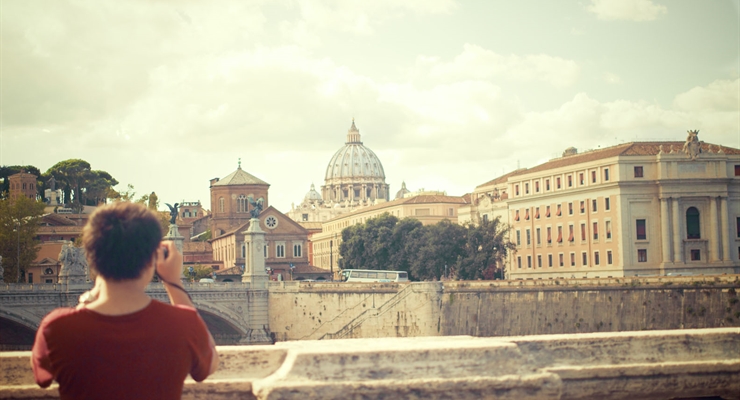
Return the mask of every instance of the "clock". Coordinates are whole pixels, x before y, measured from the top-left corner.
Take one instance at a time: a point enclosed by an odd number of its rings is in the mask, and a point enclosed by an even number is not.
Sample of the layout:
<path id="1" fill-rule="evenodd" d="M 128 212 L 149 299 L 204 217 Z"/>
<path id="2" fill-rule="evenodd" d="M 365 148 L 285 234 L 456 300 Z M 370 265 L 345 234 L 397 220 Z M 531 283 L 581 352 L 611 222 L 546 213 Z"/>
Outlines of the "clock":
<path id="1" fill-rule="evenodd" d="M 264 222 L 267 227 L 267 228 L 272 229 L 276 228 L 278 224 L 278 220 L 272 215 L 270 215 L 265 218 Z"/>

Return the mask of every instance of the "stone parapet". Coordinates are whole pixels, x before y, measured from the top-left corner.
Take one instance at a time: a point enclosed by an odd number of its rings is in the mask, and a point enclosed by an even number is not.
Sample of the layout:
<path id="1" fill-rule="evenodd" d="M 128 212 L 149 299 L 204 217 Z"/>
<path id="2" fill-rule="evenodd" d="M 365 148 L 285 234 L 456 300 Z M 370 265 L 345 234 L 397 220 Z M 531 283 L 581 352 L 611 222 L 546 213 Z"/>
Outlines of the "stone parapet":
<path id="1" fill-rule="evenodd" d="M 287 342 L 271 346 L 220 346 L 221 363 L 217 372 L 202 383 L 186 381 L 183 399 L 381 399 L 385 398 L 464 399 L 496 398 L 501 399 L 659 399 L 719 396 L 729 399 L 740 399 L 740 328 L 711 329 L 483 338 L 464 336 L 444 337 L 359 339 Z M 0 398 L 58 398 L 57 389 L 40 389 L 34 385 L 29 364 L 30 352 L 0 352 Z"/>

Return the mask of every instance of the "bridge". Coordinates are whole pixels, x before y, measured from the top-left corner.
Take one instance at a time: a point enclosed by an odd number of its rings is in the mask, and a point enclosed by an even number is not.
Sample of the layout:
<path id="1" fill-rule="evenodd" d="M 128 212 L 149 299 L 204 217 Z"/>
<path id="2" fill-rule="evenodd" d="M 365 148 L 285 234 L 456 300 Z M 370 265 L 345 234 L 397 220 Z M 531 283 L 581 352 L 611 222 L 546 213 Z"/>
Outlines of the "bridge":
<path id="1" fill-rule="evenodd" d="M 264 344 L 264 340 L 254 340 L 253 330 L 266 330 L 262 336 L 269 336 L 266 326 L 250 326 L 250 316 L 267 313 L 267 288 L 253 288 L 250 283 L 185 283 L 185 288 L 190 294 L 195 305 L 218 344 Z M 78 297 L 92 287 L 92 282 L 80 284 L 0 284 L 0 350 L 29 349 L 33 342 L 37 328 L 44 316 L 54 309 L 60 307 L 72 307 L 78 304 Z M 153 298 L 168 304 L 167 295 L 161 283 L 151 283 L 146 292 Z"/>

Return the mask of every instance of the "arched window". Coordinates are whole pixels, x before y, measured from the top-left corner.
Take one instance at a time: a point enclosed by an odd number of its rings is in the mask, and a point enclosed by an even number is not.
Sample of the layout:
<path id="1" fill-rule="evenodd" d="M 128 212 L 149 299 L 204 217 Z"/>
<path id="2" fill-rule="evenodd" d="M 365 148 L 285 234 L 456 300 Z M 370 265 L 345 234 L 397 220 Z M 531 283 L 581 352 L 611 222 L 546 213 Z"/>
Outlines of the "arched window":
<path id="1" fill-rule="evenodd" d="M 693 207 L 689 207 L 686 212 L 686 221 L 687 239 L 697 239 L 701 238 L 700 227 L 700 214 L 697 208 Z"/>
<path id="2" fill-rule="evenodd" d="M 242 194 L 237 197 L 237 213 L 243 213 L 247 212 L 247 198 L 246 196 Z"/>
<path id="3" fill-rule="evenodd" d="M 224 198 L 222 197 L 220 198 L 219 199 L 219 212 L 224 212 Z"/>

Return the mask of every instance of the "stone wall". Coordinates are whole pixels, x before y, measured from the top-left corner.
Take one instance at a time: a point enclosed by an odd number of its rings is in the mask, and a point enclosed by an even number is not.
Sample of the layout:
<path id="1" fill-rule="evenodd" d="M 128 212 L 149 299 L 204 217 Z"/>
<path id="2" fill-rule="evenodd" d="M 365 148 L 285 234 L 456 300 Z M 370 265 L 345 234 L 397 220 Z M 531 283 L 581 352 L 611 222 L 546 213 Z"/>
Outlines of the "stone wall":
<path id="1" fill-rule="evenodd" d="M 577 334 L 495 338 L 475 338 L 466 336 L 413 338 L 351 339 L 291 342 L 268 345 L 219 347 L 220 364 L 217 372 L 202 383 L 186 380 L 182 399 L 323 399 L 518 399 L 672 399 L 717 396 L 728 399 L 740 399 L 740 328 L 719 329 Z M 30 352 L 0 352 L 0 399 L 23 399 L 58 398 L 57 386 L 42 390 L 35 385 L 29 363 Z"/>
<path id="2" fill-rule="evenodd" d="M 607 279 L 581 279 L 413 283 L 409 284 L 309 283 L 286 282 L 270 286 L 270 328 L 277 341 L 319 339 L 469 335 L 486 337 L 500 336 L 726 327 L 740 327 L 740 304 L 737 293 L 740 288 L 740 281 L 736 275 L 710 277 L 674 277 Z"/>

